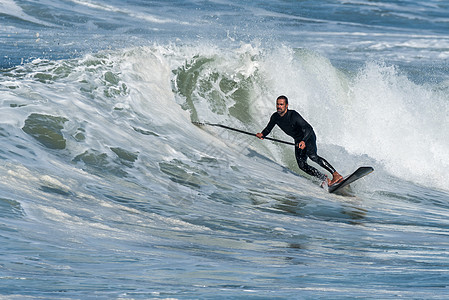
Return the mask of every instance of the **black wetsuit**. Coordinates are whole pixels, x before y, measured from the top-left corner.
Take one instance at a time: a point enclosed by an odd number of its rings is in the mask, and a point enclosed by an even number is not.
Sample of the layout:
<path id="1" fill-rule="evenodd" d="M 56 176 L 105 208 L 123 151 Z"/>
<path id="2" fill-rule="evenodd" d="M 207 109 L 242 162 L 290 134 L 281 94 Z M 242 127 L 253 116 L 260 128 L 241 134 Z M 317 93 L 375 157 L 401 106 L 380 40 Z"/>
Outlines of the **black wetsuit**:
<path id="1" fill-rule="evenodd" d="M 321 180 L 325 180 L 326 176 L 315 168 L 307 164 L 307 157 L 328 171 L 332 174 L 336 171 L 325 159 L 317 155 L 316 136 L 311 125 L 305 121 L 299 113 L 294 110 L 287 110 L 286 114 L 282 117 L 276 112 L 272 115 L 268 124 L 262 133 L 265 138 L 271 131 L 275 125 L 278 125 L 284 132 L 295 140 L 295 155 L 299 168 L 308 174 L 316 177 Z M 307 146 L 303 149 L 299 149 L 298 144 L 303 140 Z"/>

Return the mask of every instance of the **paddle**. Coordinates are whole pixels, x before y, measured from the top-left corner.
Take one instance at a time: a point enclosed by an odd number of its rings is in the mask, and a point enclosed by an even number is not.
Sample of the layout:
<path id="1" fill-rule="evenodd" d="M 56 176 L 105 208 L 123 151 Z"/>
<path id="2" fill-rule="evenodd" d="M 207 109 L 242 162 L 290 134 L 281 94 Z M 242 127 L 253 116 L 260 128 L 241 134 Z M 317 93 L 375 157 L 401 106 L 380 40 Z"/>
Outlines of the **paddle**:
<path id="1" fill-rule="evenodd" d="M 230 130 L 245 134 L 253 136 L 256 136 L 256 134 L 245 131 L 238 129 L 229 127 L 224 125 L 218 124 L 209 123 L 195 122 L 191 122 L 194 124 L 198 126 L 202 126 L 206 125 L 219 127 Z M 273 138 L 265 137 L 264 139 L 286 144 L 291 145 L 295 145 L 294 143 L 281 140 Z"/>

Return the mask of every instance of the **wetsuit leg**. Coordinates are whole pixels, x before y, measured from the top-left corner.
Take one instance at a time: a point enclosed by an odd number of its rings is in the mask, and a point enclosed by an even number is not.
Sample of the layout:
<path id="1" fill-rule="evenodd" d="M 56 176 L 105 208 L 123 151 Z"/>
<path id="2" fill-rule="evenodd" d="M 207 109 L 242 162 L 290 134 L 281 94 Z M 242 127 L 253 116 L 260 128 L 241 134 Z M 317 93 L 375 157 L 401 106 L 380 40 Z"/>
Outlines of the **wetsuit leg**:
<path id="1" fill-rule="evenodd" d="M 322 167 L 327 170 L 332 174 L 336 171 L 330 163 L 328 162 L 323 158 L 319 156 L 315 153 L 314 155 L 310 155 L 309 158 L 316 163 Z"/>
<path id="2" fill-rule="evenodd" d="M 312 136 L 307 143 L 305 148 L 306 154 L 311 160 L 319 165 L 325 169 L 332 174 L 336 171 L 330 163 L 328 162 L 323 158 L 317 155 L 316 137 Z"/>
<path id="3" fill-rule="evenodd" d="M 318 178 L 323 181 L 326 180 L 326 176 L 315 168 L 307 164 L 307 157 L 308 155 L 306 149 L 302 150 L 295 146 L 295 154 L 298 166 L 298 167 L 306 173 L 310 175 Z"/>

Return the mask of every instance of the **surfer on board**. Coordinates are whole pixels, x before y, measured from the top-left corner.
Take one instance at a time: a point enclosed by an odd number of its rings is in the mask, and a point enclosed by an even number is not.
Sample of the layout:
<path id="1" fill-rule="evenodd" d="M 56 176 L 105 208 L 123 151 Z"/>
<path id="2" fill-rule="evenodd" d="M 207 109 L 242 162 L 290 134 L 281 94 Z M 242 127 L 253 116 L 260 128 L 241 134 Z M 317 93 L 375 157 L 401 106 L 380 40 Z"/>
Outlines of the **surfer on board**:
<path id="1" fill-rule="evenodd" d="M 318 178 L 330 186 L 343 180 L 343 177 L 323 158 L 317 155 L 316 135 L 311 125 L 305 121 L 299 113 L 294 110 L 288 110 L 288 98 L 282 95 L 277 98 L 276 103 L 277 112 L 273 113 L 268 124 L 262 132 L 255 135 L 260 139 L 264 139 L 271 131 L 276 124 L 288 135 L 295 139 L 295 155 L 299 168 L 308 174 Z M 322 173 L 315 168 L 307 164 L 307 158 L 309 158 L 316 163 L 331 173 L 333 177 L 332 180 L 328 179 L 326 175 Z"/>

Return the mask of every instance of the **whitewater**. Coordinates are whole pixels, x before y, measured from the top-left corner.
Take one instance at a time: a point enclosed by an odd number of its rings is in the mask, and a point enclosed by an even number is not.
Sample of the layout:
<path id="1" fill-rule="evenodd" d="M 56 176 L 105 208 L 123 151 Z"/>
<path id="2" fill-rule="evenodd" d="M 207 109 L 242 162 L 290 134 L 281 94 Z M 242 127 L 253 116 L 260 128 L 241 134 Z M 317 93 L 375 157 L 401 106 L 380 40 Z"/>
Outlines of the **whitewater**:
<path id="1" fill-rule="evenodd" d="M 449 190 L 446 177 L 449 166 L 449 73 L 447 61 L 449 54 L 448 19 L 449 7 L 440 1 L 402 1 L 402 5 L 383 1 L 247 1 L 172 1 L 9 1 L 0 3 L 0 248 L 0 297 L 6 299 L 421 299 L 446 299 L 449 295 Z M 288 96 L 291 109 L 297 110 L 315 129 L 319 151 L 341 174 L 349 174 L 360 166 L 372 166 L 375 172 L 351 185 L 345 194 L 330 194 L 296 166 L 293 147 L 213 126 L 197 126 L 195 122 L 217 123 L 257 134 L 264 128 L 275 109 L 275 98 L 282 94 Z M 274 128 L 271 137 L 292 142 L 279 128 Z"/>

